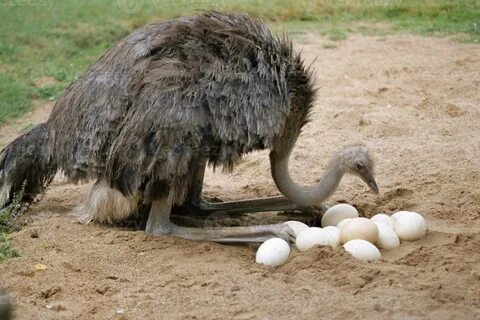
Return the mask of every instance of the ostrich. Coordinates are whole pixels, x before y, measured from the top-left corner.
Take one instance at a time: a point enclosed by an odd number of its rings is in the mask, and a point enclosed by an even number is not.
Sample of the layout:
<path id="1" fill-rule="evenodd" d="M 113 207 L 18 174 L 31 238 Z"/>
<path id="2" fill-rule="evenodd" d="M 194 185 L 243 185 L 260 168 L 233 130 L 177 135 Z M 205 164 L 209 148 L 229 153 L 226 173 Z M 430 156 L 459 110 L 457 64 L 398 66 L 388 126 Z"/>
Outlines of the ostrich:
<path id="1" fill-rule="evenodd" d="M 287 38 L 273 36 L 262 21 L 237 13 L 205 12 L 199 15 L 149 25 L 132 33 L 117 43 L 70 86 L 58 100 L 47 122 L 39 125 L 7 146 L 0 155 L 0 205 L 7 203 L 26 180 L 26 194 L 32 196 L 43 191 L 58 171 L 62 171 L 73 183 L 95 180 L 88 202 L 82 209 L 83 221 L 113 222 L 124 220 L 134 213 L 139 205 L 148 205 L 150 209 L 145 232 L 152 235 L 169 235 L 195 240 L 208 240 L 220 242 L 261 241 L 276 236 L 292 240 L 293 231 L 285 224 L 233 227 L 199 228 L 177 226 L 169 220 L 172 206 L 181 207 L 185 214 L 206 214 L 217 211 L 236 212 L 270 211 L 288 208 L 299 209 L 319 205 L 334 192 L 345 173 L 356 174 L 377 194 L 378 189 L 373 176 L 373 163 L 367 149 L 361 145 L 345 147 L 334 156 L 318 185 L 307 187 L 296 184 L 289 175 L 288 160 L 302 127 L 307 123 L 314 100 L 315 92 L 312 74 Z M 201 196 L 205 167 L 209 165 L 231 170 L 244 154 L 261 149 L 270 149 L 271 174 L 282 196 L 234 202 L 208 203 Z"/>

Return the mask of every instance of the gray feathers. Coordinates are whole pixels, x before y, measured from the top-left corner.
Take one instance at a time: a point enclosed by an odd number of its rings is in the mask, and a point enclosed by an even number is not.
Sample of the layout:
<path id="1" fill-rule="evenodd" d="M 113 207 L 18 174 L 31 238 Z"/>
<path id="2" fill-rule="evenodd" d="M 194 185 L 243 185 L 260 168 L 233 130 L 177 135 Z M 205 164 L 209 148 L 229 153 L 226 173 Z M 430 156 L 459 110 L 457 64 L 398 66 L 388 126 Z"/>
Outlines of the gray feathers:
<path id="1" fill-rule="evenodd" d="M 11 199 L 15 193 L 22 189 L 24 182 L 26 195 L 31 196 L 44 191 L 44 186 L 48 184 L 53 178 L 57 169 L 54 159 L 52 158 L 46 124 L 40 124 L 32 129 L 31 131 L 15 140 L 4 149 L 0 154 L 0 207 Z"/>

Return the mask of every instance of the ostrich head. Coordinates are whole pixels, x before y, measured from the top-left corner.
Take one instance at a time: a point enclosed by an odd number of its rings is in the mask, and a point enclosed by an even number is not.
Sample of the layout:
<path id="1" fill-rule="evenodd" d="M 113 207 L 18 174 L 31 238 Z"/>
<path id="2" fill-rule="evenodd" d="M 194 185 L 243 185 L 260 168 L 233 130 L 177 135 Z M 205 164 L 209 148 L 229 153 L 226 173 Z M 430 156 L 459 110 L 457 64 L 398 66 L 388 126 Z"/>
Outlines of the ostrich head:
<path id="1" fill-rule="evenodd" d="M 362 145 L 354 145 L 346 147 L 339 152 L 336 160 L 340 163 L 342 168 L 345 173 L 349 173 L 357 176 L 361 178 L 375 194 L 379 194 L 379 190 L 374 177 L 374 162 L 368 151 L 366 147 Z"/>

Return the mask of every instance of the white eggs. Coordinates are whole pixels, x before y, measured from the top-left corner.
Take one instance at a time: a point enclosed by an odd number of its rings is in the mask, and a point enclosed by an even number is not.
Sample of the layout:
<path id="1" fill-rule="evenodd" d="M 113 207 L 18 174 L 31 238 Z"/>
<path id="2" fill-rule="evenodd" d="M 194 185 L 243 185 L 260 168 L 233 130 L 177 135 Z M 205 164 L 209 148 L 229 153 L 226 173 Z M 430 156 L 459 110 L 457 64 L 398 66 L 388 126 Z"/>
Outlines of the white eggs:
<path id="1" fill-rule="evenodd" d="M 418 240 L 428 232 L 426 222 L 422 215 L 414 212 L 402 211 L 395 213 L 391 217 L 385 214 L 377 214 L 369 219 L 360 217 L 357 210 L 353 206 L 346 204 L 339 204 L 328 209 L 323 216 L 321 223 L 324 228 L 310 227 L 299 221 L 289 221 L 285 222 L 294 232 L 296 239 L 295 243 L 298 250 L 303 252 L 317 246 L 329 246 L 335 249 L 340 245 L 355 258 L 364 261 L 373 261 L 382 258 L 379 248 L 389 250 L 399 248 L 401 241 L 411 241 Z M 281 265 L 287 261 L 291 250 L 288 242 L 280 238 L 273 238 L 263 243 L 258 249 L 256 255 L 256 262 L 268 266 L 276 267 Z"/>
<path id="2" fill-rule="evenodd" d="M 342 220 L 349 218 L 355 218 L 359 216 L 356 208 L 350 205 L 346 204 L 338 204 L 331 207 L 326 211 L 322 217 L 321 223 L 322 227 L 331 226 L 335 226 Z"/>
<path id="3" fill-rule="evenodd" d="M 381 258 L 381 254 L 377 247 L 371 243 L 367 241 L 359 239 L 351 240 L 343 245 L 344 249 L 351 254 L 354 258 L 365 261 L 372 261 L 377 260 Z"/>
<path id="4" fill-rule="evenodd" d="M 380 248 L 389 250 L 392 249 L 398 248 L 400 245 L 400 240 L 398 236 L 390 225 L 384 224 L 385 223 L 375 221 L 374 223 L 377 225 L 379 231 L 378 236 L 377 244 Z"/>
<path id="5" fill-rule="evenodd" d="M 376 223 L 381 223 L 389 226 L 392 228 L 394 228 L 394 224 L 392 218 L 385 214 L 377 214 L 372 217 L 369 219 Z"/>
<path id="6" fill-rule="evenodd" d="M 356 218 L 344 224 L 340 230 L 340 242 L 343 244 L 351 240 L 360 239 L 365 240 L 371 243 L 375 243 L 378 239 L 378 228 L 376 224 L 370 220 L 365 218 Z"/>
<path id="7" fill-rule="evenodd" d="M 264 242 L 258 249 L 256 255 L 256 263 L 263 264 L 269 266 L 275 267 L 281 265 L 286 262 L 290 254 L 290 247 L 288 243 L 284 240 L 280 238 L 273 238 Z"/>
<path id="8" fill-rule="evenodd" d="M 296 241 L 296 246 L 299 251 L 306 251 L 311 248 L 315 246 L 331 246 L 332 241 L 331 240 L 331 232 L 327 231 L 320 228 L 313 227 L 303 231 L 297 236 Z"/>
<path id="9" fill-rule="evenodd" d="M 295 235 L 296 236 L 297 236 L 303 231 L 309 228 L 307 225 L 301 222 L 297 221 L 287 221 L 286 224 L 294 231 Z"/>
<path id="10" fill-rule="evenodd" d="M 338 227 L 328 226 L 326 227 L 321 229 L 330 233 L 330 244 L 332 248 L 335 248 L 339 246 L 340 244 L 340 230 Z"/>
<path id="11" fill-rule="evenodd" d="M 347 218 L 347 219 L 342 220 L 337 224 L 337 228 L 341 229 L 342 226 L 349 221 L 353 220 L 351 218 Z"/>
<path id="12" fill-rule="evenodd" d="M 404 241 L 412 241 L 417 240 L 426 235 L 427 229 L 426 222 L 424 218 L 420 214 L 413 212 L 405 211 L 401 211 L 392 215 L 391 218 L 394 223 L 394 229 L 399 238 Z"/>

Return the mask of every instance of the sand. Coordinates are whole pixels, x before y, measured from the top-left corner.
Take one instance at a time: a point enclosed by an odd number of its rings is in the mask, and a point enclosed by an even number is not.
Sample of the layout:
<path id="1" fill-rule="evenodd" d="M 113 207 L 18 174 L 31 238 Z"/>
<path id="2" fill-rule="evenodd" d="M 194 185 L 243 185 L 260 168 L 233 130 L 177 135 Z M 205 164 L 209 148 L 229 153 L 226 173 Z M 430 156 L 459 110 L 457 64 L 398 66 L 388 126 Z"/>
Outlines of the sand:
<path id="1" fill-rule="evenodd" d="M 79 225 L 69 212 L 87 198 L 89 185 L 73 186 L 60 179 L 55 181 L 43 199 L 29 209 L 27 226 L 12 234 L 12 244 L 23 256 L 0 265 L 0 286 L 6 287 L 14 298 L 16 319 L 480 319 L 480 45 L 458 43 L 451 39 L 399 35 L 383 37 L 354 36 L 331 47 L 326 39 L 308 35 L 296 41 L 307 61 L 312 61 L 317 74 L 320 91 L 312 121 L 299 139 L 291 165 L 296 179 L 308 183 L 318 180 L 329 158 L 343 145 L 361 142 L 369 146 L 377 161 L 377 179 L 381 193 L 377 196 L 372 194 L 361 181 L 353 177 L 345 178 L 329 203 L 347 202 L 357 207 L 362 216 L 370 217 L 377 213 L 392 213 L 399 210 L 410 210 L 422 213 L 428 221 L 429 234 L 420 241 L 402 244 L 400 249 L 384 252 L 382 261 L 366 263 L 355 260 L 341 249 L 315 248 L 305 253 L 293 252 L 286 264 L 273 270 L 255 263 L 255 246 L 238 246 L 147 236 L 143 232 L 102 225 Z M 277 194 L 270 176 L 267 152 L 249 154 L 232 174 L 207 173 L 206 195 L 227 200 Z M 2 139 L 19 131 L 15 123 L 1 129 Z M 42 122 L 46 113 L 39 112 L 33 121 Z M 47 266 L 43 272 L 35 269 L 37 263 Z"/>

